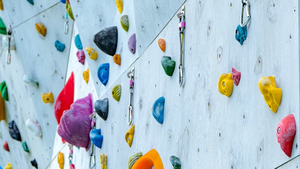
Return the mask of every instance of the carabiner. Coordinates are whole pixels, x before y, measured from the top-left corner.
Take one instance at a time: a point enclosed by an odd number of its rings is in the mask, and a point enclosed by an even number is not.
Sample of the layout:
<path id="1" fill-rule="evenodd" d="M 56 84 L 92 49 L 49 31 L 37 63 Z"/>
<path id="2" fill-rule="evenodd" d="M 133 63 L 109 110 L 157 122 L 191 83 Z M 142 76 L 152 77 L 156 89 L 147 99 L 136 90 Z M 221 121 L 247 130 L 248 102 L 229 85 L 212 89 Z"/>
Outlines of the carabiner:
<path id="1" fill-rule="evenodd" d="M 185 6 L 183 5 L 180 12 L 176 14 L 179 19 L 179 31 L 180 47 L 180 57 L 179 74 L 179 84 L 181 88 L 184 84 L 183 71 L 184 52 L 184 39 L 185 23 Z"/>
<path id="2" fill-rule="evenodd" d="M 241 0 L 242 4 L 242 8 L 240 22 L 240 26 L 243 27 L 249 24 L 250 24 L 251 15 L 250 12 L 250 2 L 249 4 L 248 0 Z M 244 13 L 246 10 L 246 19 L 244 22 Z"/>
<path id="3" fill-rule="evenodd" d="M 130 79 L 129 83 L 130 87 L 129 89 L 130 93 L 129 96 L 129 100 L 128 113 L 127 116 L 128 114 L 127 120 L 128 126 L 131 126 L 132 125 L 133 117 L 133 112 L 132 99 L 133 95 L 134 81 L 134 68 L 135 70 L 134 66 L 131 71 L 127 73 L 128 78 Z"/>
<path id="4" fill-rule="evenodd" d="M 94 151 L 94 144 L 92 143 L 91 142 L 92 146 L 91 144 L 92 148 L 92 151 L 90 155 L 89 168 L 89 169 L 93 169 L 96 165 Z"/>

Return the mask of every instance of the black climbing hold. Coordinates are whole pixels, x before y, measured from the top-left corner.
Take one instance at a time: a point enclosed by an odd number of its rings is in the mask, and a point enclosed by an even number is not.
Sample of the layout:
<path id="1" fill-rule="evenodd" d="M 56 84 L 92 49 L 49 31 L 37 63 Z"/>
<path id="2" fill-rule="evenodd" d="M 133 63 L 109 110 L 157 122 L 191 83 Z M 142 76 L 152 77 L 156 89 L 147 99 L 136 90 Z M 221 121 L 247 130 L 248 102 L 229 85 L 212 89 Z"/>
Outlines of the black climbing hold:
<path id="1" fill-rule="evenodd" d="M 8 125 L 9 129 L 10 136 L 14 139 L 18 141 L 22 142 L 21 136 L 18 128 L 15 122 L 14 121 L 13 119 Z"/>
<path id="2" fill-rule="evenodd" d="M 31 165 L 37 169 L 38 169 L 38 165 L 35 159 L 31 161 Z"/>
<path id="3" fill-rule="evenodd" d="M 118 30 L 116 26 L 112 26 L 114 27 L 105 28 L 107 29 L 102 30 L 95 35 L 94 36 L 94 43 L 105 53 L 109 55 L 114 56 L 116 52 L 118 40 Z"/>
<path id="4" fill-rule="evenodd" d="M 109 102 L 108 98 L 104 98 L 106 99 L 100 100 L 95 101 L 94 105 L 94 109 L 97 114 L 105 121 L 107 120 L 109 107 Z"/>

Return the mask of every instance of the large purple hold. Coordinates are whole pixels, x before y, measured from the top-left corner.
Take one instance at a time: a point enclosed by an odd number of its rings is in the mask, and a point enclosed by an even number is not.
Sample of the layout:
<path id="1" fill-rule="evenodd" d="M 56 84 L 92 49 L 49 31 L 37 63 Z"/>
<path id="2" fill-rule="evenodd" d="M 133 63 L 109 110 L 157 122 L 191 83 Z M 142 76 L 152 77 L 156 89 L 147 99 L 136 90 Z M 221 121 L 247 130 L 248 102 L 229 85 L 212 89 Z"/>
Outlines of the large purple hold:
<path id="1" fill-rule="evenodd" d="M 136 50 L 136 34 L 134 34 L 129 38 L 128 43 L 128 47 L 131 53 L 135 54 Z"/>
<path id="2" fill-rule="evenodd" d="M 93 112 L 92 96 L 90 93 L 87 97 L 79 99 L 72 104 L 69 110 L 65 110 L 62 117 L 57 131 L 60 136 L 67 142 L 78 147 L 82 147 L 86 148 L 87 151 L 88 148 L 90 143 L 90 139 L 89 134 L 92 128 L 91 126 L 91 122 L 92 120 L 90 116 Z"/>

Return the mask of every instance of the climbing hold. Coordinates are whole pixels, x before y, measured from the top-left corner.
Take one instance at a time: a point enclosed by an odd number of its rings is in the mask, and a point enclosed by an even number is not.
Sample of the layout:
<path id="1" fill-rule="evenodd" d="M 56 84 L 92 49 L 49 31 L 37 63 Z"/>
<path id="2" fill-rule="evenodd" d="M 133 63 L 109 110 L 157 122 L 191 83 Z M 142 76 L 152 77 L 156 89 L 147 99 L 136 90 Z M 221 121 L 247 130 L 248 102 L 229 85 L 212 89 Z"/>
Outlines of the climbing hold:
<path id="1" fill-rule="evenodd" d="M 74 102 L 74 75 L 72 71 L 71 75 L 63 89 L 58 96 L 55 102 L 54 107 L 54 111 L 55 117 L 57 121 L 58 124 L 60 124 L 60 120 L 62 116 L 64 111 L 70 109 L 71 104 Z"/>
<path id="2" fill-rule="evenodd" d="M 83 71 L 83 77 L 86 83 L 88 84 L 89 80 L 89 69 L 85 70 L 87 71 Z"/>
<path id="3" fill-rule="evenodd" d="M 154 103 L 152 109 L 152 114 L 155 119 L 158 123 L 162 124 L 164 120 L 164 112 L 165 98 L 163 97 L 161 97 L 157 99 Z"/>
<path id="4" fill-rule="evenodd" d="M 91 129 L 92 129 L 91 124 L 92 120 L 90 116 L 93 112 L 93 107 L 92 96 L 90 93 L 88 96 L 77 100 L 72 104 L 70 109 L 65 111 L 62 117 L 61 118 L 61 122 L 58 127 L 57 131 L 60 136 L 67 142 L 75 146 L 82 147 L 86 148 L 86 150 L 88 149 L 90 142 L 89 134 Z"/>
<path id="5" fill-rule="evenodd" d="M 54 98 L 52 92 L 48 92 L 50 93 L 42 93 L 42 101 L 45 103 L 53 103 L 54 102 Z"/>
<path id="6" fill-rule="evenodd" d="M 97 74 L 99 79 L 104 86 L 106 86 L 107 83 L 109 79 L 109 63 L 105 63 L 99 66 Z"/>
<path id="7" fill-rule="evenodd" d="M 27 75 L 24 75 L 23 77 L 23 81 L 27 83 L 28 84 L 30 84 L 38 88 L 39 86 L 39 84 L 36 79 L 33 78 Z"/>
<path id="8" fill-rule="evenodd" d="M 98 129 L 93 129 L 91 130 L 89 135 L 92 143 L 96 146 L 101 149 L 102 148 L 103 136 L 102 134 L 101 136 L 101 130 L 100 128 Z"/>
<path id="9" fill-rule="evenodd" d="M 9 148 L 7 141 L 5 141 L 5 143 L 3 145 L 3 149 L 9 152 L 10 151 Z"/>
<path id="10" fill-rule="evenodd" d="M 113 57 L 114 62 L 118 65 L 120 66 L 121 64 L 121 58 L 120 54 L 115 54 Z"/>
<path id="11" fill-rule="evenodd" d="M 61 42 L 57 40 L 55 41 L 55 45 L 56 49 L 60 52 L 63 52 L 65 48 L 65 44 L 61 43 Z"/>
<path id="12" fill-rule="evenodd" d="M 74 17 L 71 6 L 68 0 L 66 3 L 66 10 L 68 14 L 73 21 L 75 21 Z"/>
<path id="13" fill-rule="evenodd" d="M 11 163 L 8 163 L 4 169 L 13 169 L 11 165 Z"/>
<path id="14" fill-rule="evenodd" d="M 152 149 L 146 154 L 137 160 L 133 166 L 132 169 L 150 169 L 154 166 L 155 169 L 163 169 L 163 164 L 160 156 L 156 150 L 154 149 Z"/>
<path id="15" fill-rule="evenodd" d="M 112 95 L 115 100 L 119 102 L 121 95 L 121 85 L 116 85 L 112 90 Z"/>
<path id="16" fill-rule="evenodd" d="M 218 83 L 218 89 L 220 93 L 228 97 L 230 97 L 232 93 L 233 89 L 233 84 L 232 73 L 228 74 L 227 73 L 223 73 L 220 77 Z"/>
<path id="17" fill-rule="evenodd" d="M 82 43 L 80 37 L 80 36 L 81 35 L 77 34 L 74 41 L 75 41 L 75 44 L 78 50 L 82 50 L 83 48 Z"/>
<path id="18" fill-rule="evenodd" d="M 8 90 L 6 84 L 6 83 L 4 80 L 0 85 L 0 89 L 2 98 L 6 101 L 9 101 L 8 96 Z"/>
<path id="19" fill-rule="evenodd" d="M 74 164 L 70 164 L 70 169 L 75 169 L 75 165 Z"/>
<path id="20" fill-rule="evenodd" d="M 86 47 L 86 50 L 90 58 L 94 60 L 97 60 L 97 54 L 98 56 L 97 52 L 97 50 L 96 52 L 93 48 L 89 47 Z"/>
<path id="21" fill-rule="evenodd" d="M 240 81 L 241 76 L 241 72 L 237 71 L 236 69 L 232 68 L 232 78 L 234 82 L 235 85 L 238 86 Z"/>
<path id="22" fill-rule="evenodd" d="M 38 165 L 35 159 L 31 161 L 31 165 L 37 169 L 38 169 Z"/>
<path id="23" fill-rule="evenodd" d="M 135 33 L 129 38 L 128 43 L 128 47 L 131 53 L 134 54 L 135 54 L 136 50 L 136 34 Z"/>
<path id="24" fill-rule="evenodd" d="M 109 102 L 108 98 L 104 98 L 106 99 L 100 100 L 95 101 L 94 106 L 94 111 L 105 121 L 107 120 L 109 108 Z"/>
<path id="25" fill-rule="evenodd" d="M 170 159 L 170 161 L 173 167 L 173 169 L 181 169 L 181 163 L 179 158 L 175 156 L 171 156 Z"/>
<path id="26" fill-rule="evenodd" d="M 120 14 L 122 13 L 123 9 L 123 0 L 115 0 L 117 8 Z"/>
<path id="27" fill-rule="evenodd" d="M 264 99 L 268 106 L 272 111 L 272 112 L 276 113 L 281 102 L 282 94 L 282 89 L 277 87 L 275 83 L 275 77 L 273 76 L 269 76 L 268 78 L 266 77 L 261 77 L 259 80 L 259 84 L 258 82 L 259 89 L 264 97 Z"/>
<path id="28" fill-rule="evenodd" d="M 40 34 L 45 37 L 47 33 L 47 28 L 41 23 L 35 23 L 35 27 L 39 34 Z"/>
<path id="29" fill-rule="evenodd" d="M 32 5 L 34 5 L 34 1 L 32 0 L 26 0 Z"/>
<path id="30" fill-rule="evenodd" d="M 292 149 L 294 140 L 296 133 L 296 122 L 293 114 L 291 114 L 287 116 L 280 121 L 277 127 L 277 133 L 276 131 L 277 139 L 278 143 L 279 143 L 281 148 L 287 156 L 291 157 Z"/>
<path id="31" fill-rule="evenodd" d="M 120 20 L 121 25 L 123 29 L 127 32 L 128 32 L 129 26 L 129 24 L 128 15 L 123 15 Z"/>
<path id="32" fill-rule="evenodd" d="M 26 142 L 23 142 L 22 145 L 24 151 L 28 153 L 29 153 L 29 149 Z"/>
<path id="33" fill-rule="evenodd" d="M 136 153 L 131 156 L 130 157 L 128 161 L 128 169 L 131 169 L 135 162 L 141 157 L 142 157 L 143 153 L 142 155 L 142 152 L 137 152 L 139 153 Z"/>
<path id="34" fill-rule="evenodd" d="M 236 33 L 235 38 L 242 46 L 244 44 L 242 43 L 246 40 L 247 36 L 247 26 L 241 27 L 239 24 L 236 29 Z"/>
<path id="35" fill-rule="evenodd" d="M 7 29 L 1 17 L 0 20 L 0 34 L 6 35 L 7 33 Z"/>
<path id="36" fill-rule="evenodd" d="M 127 131 L 125 135 L 125 140 L 128 144 L 130 148 L 131 147 L 133 140 L 135 129 L 135 125 L 132 125 L 130 129 L 128 130 Z"/>
<path id="37" fill-rule="evenodd" d="M 60 0 L 61 2 L 61 3 L 65 4 L 66 2 L 66 0 Z"/>
<path id="38" fill-rule="evenodd" d="M 102 153 L 100 155 L 100 159 L 101 169 L 107 169 L 107 155 L 106 155 Z"/>
<path id="39" fill-rule="evenodd" d="M 165 72 L 168 76 L 172 76 L 175 68 L 176 62 L 171 59 L 171 57 L 167 56 L 163 56 L 161 60 L 161 63 L 163 68 Z"/>
<path id="40" fill-rule="evenodd" d="M 166 48 L 166 43 L 164 39 L 159 39 L 158 42 L 158 44 L 160 48 L 164 53 Z"/>
<path id="41" fill-rule="evenodd" d="M 8 124 L 9 132 L 10 136 L 14 139 L 21 142 L 22 141 L 20 133 L 18 128 L 14 120 L 13 120 Z"/>
<path id="42" fill-rule="evenodd" d="M 3 1 L 1 0 L 0 1 L 0 10 L 4 10 L 3 5 Z"/>
<path id="43" fill-rule="evenodd" d="M 36 122 L 29 118 L 28 120 L 27 118 L 26 125 L 27 129 L 33 132 L 36 136 L 41 137 L 42 137 L 42 133 L 43 135 L 42 131 L 41 126 Z"/>
<path id="44" fill-rule="evenodd" d="M 1 96 L 0 99 L 0 122 L 3 120 L 5 120 L 5 105 L 4 100 Z"/>
<path id="45" fill-rule="evenodd" d="M 79 50 L 79 52 L 78 50 L 76 54 L 77 56 L 78 60 L 83 66 L 85 62 L 85 54 L 83 50 Z"/>
<path id="46" fill-rule="evenodd" d="M 57 160 L 58 158 L 58 164 L 60 169 L 63 169 L 64 167 L 64 154 L 60 152 L 58 154 Z"/>
<path id="47" fill-rule="evenodd" d="M 114 27 L 105 28 L 107 29 L 102 30 L 96 34 L 94 36 L 94 42 L 98 47 L 99 48 L 105 53 L 112 56 L 116 53 L 117 46 L 118 40 L 118 30 L 116 26 L 112 26 Z"/>

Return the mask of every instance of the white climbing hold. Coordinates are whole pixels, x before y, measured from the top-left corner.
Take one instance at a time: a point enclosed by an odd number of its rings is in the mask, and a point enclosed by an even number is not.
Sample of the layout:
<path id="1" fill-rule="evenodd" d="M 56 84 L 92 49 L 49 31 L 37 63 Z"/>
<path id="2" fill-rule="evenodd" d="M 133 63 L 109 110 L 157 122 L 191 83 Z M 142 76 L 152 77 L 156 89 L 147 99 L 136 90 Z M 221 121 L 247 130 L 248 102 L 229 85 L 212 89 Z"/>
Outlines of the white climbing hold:
<path id="1" fill-rule="evenodd" d="M 33 132 L 34 132 L 35 135 L 39 137 L 42 137 L 42 130 L 40 125 L 31 119 L 29 119 L 26 121 L 26 125 L 27 129 L 28 129 Z"/>

